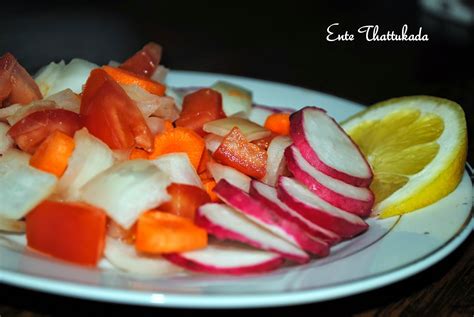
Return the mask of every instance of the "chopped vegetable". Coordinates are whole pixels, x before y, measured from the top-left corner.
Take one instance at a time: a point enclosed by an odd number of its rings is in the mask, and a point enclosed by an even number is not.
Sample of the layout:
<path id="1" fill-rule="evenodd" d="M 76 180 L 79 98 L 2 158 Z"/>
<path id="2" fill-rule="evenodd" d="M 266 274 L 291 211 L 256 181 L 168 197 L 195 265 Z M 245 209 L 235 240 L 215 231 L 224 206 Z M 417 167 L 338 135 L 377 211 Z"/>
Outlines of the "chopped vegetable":
<path id="1" fill-rule="evenodd" d="M 0 122 L 0 155 L 4 154 L 8 149 L 10 149 L 13 143 L 13 141 L 12 139 L 7 133 L 10 127 L 7 124 Z"/>
<path id="2" fill-rule="evenodd" d="M 24 233 L 26 229 L 26 225 L 24 221 L 5 218 L 1 216 L 0 217 L 0 234 L 3 230 L 5 232 L 16 233 Z"/>
<path id="3" fill-rule="evenodd" d="M 214 180 L 218 182 L 222 179 L 226 180 L 226 181 L 235 186 L 245 191 L 245 192 L 249 192 L 250 184 L 252 179 L 248 176 L 239 171 L 234 168 L 214 162 L 208 162 L 208 169 Z"/>
<path id="4" fill-rule="evenodd" d="M 291 138 L 287 136 L 277 136 L 271 141 L 267 151 L 267 156 L 266 173 L 262 181 L 267 184 L 271 186 L 275 186 L 280 175 L 286 175 L 286 161 L 284 157 L 285 149 L 292 144 Z"/>
<path id="5" fill-rule="evenodd" d="M 69 203 L 45 200 L 26 216 L 26 234 L 28 246 L 33 249 L 66 261 L 84 265 L 95 266 L 101 258 L 103 253 L 106 228 L 106 215 L 102 210 L 82 203 Z"/>
<path id="6" fill-rule="evenodd" d="M 51 173 L 59 177 L 63 174 L 67 167 L 69 159 L 75 147 L 74 139 L 67 135 L 59 131 L 55 131 L 39 146 L 30 160 L 30 165 L 45 172 Z"/>
<path id="7" fill-rule="evenodd" d="M 271 133 L 269 136 L 259 139 L 252 141 L 251 143 L 255 144 L 264 150 L 268 150 L 270 144 L 275 137 L 279 135 L 277 134 Z"/>
<path id="8" fill-rule="evenodd" d="M 228 134 L 234 127 L 238 127 L 241 132 L 245 137 L 248 141 L 252 141 L 260 139 L 269 136 L 271 132 L 261 126 L 246 119 L 238 117 L 229 117 L 220 119 L 208 122 L 204 124 L 203 129 L 205 132 L 212 133 L 219 136 L 224 136 Z"/>
<path id="9" fill-rule="evenodd" d="M 195 214 L 198 207 L 202 205 L 211 201 L 211 199 L 205 190 L 199 187 L 194 186 L 186 184 L 182 184 L 172 183 L 167 189 L 168 194 L 171 196 L 171 200 L 159 206 L 158 210 L 171 213 L 194 221 Z"/>
<path id="10" fill-rule="evenodd" d="M 246 115 L 249 113 L 252 107 L 252 92 L 240 86 L 228 82 L 222 81 L 218 81 L 211 86 L 211 88 L 221 93 L 223 101 L 223 109 L 226 115 L 229 116 L 242 112 Z"/>
<path id="11" fill-rule="evenodd" d="M 210 198 L 212 202 L 219 202 L 220 200 L 217 195 L 213 190 L 216 185 L 216 181 L 212 179 L 206 179 L 208 180 L 203 180 L 203 186 Z"/>
<path id="12" fill-rule="evenodd" d="M 162 96 L 158 96 L 154 94 L 150 93 L 141 87 L 137 85 L 121 85 L 127 94 L 135 103 L 142 113 L 145 118 L 149 117 L 152 115 L 164 119 L 172 121 L 176 120 L 179 116 L 179 112 L 175 104 L 174 100 L 170 97 Z"/>
<path id="13" fill-rule="evenodd" d="M 126 70 L 105 65 L 101 68 L 108 74 L 116 81 L 121 84 L 128 85 L 136 85 L 153 94 L 160 96 L 164 96 L 166 88 L 163 84 L 153 81 L 146 77 L 141 76 Z"/>
<path id="14" fill-rule="evenodd" d="M 211 153 L 214 153 L 223 141 L 223 137 L 211 133 L 207 135 L 206 135 L 204 139 L 205 139 L 206 147 Z"/>
<path id="15" fill-rule="evenodd" d="M 267 129 L 277 134 L 284 135 L 289 135 L 290 131 L 290 118 L 289 120 L 290 114 L 288 113 L 274 113 L 267 117 L 267 118 L 264 125 Z"/>
<path id="16" fill-rule="evenodd" d="M 156 159 L 152 161 L 160 170 L 168 176 L 171 182 L 178 184 L 185 184 L 194 186 L 198 187 L 202 187 L 201 181 L 195 169 L 192 165 L 186 153 L 168 153 L 170 154 L 161 155 Z"/>
<path id="17" fill-rule="evenodd" d="M 148 42 L 143 48 L 128 59 L 122 64 L 118 67 L 137 74 L 143 76 L 150 77 L 154 72 L 160 63 L 162 51 L 162 47 L 154 42 Z"/>
<path id="18" fill-rule="evenodd" d="M 206 230 L 197 226 L 190 220 L 173 214 L 156 211 L 150 211 L 142 214 L 138 220 L 135 246 L 138 251 L 151 254 L 183 252 L 205 248 L 208 242 Z"/>

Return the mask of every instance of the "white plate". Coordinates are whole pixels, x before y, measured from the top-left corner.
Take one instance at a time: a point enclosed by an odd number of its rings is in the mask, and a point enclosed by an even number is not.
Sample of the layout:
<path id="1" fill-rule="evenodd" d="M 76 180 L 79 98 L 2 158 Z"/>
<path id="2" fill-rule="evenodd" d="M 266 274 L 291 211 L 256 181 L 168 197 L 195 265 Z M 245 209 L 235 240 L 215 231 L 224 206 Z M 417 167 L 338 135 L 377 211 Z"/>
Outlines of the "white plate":
<path id="1" fill-rule="evenodd" d="M 351 295 L 383 286 L 413 275 L 441 260 L 463 242 L 470 233 L 474 224 L 471 213 L 472 201 L 472 184 L 467 172 L 455 191 L 437 203 L 422 210 L 397 218 L 391 218 L 383 221 L 372 219 L 369 231 L 363 235 L 333 248 L 331 256 L 302 266 L 288 267 L 263 275 L 241 277 L 206 275 L 193 275 L 148 279 L 139 278 L 115 270 L 105 263 L 101 263 L 100 269 L 89 269 L 67 264 L 41 256 L 23 249 L 24 237 L 0 236 L 0 282 L 51 293 L 95 300 L 154 306 L 207 308 L 268 307 L 322 301 Z M 207 86 L 219 79 L 227 80 L 251 89 L 254 93 L 254 101 L 262 104 L 294 108 L 310 105 L 316 105 L 327 109 L 329 114 L 340 120 L 360 110 L 361 106 L 352 102 L 310 90 L 282 84 L 231 76 L 177 71 L 173 71 L 168 78 L 171 86 Z"/>

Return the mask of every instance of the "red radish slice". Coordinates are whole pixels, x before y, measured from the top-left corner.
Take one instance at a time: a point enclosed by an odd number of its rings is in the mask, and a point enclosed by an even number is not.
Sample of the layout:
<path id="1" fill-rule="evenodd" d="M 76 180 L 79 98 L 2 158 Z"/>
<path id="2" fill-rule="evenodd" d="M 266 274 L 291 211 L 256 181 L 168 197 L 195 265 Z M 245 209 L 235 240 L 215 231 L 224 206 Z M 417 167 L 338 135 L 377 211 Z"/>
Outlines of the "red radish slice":
<path id="1" fill-rule="evenodd" d="M 275 188 L 260 182 L 253 180 L 251 184 L 250 194 L 282 217 L 297 224 L 310 235 L 323 240 L 332 245 L 338 243 L 341 239 L 341 237 L 333 232 L 321 227 L 305 218 L 301 214 L 287 206 L 278 198 L 277 191 Z"/>
<path id="2" fill-rule="evenodd" d="M 295 223 L 290 221 L 276 213 L 265 205 L 240 189 L 223 180 L 217 184 L 214 190 L 218 197 L 231 207 L 240 212 L 247 217 L 276 235 L 302 249 L 318 256 L 325 256 L 329 254 L 329 247 L 327 243 L 317 238 L 311 237 Z"/>
<path id="3" fill-rule="evenodd" d="M 364 187 L 368 187 L 372 181 L 373 175 L 371 168 L 358 147 L 336 122 L 335 120 L 327 115 L 325 110 L 314 107 L 306 107 L 293 114 L 290 119 L 290 133 L 293 141 L 300 151 L 303 157 L 312 165 L 320 171 L 330 176 L 355 186 Z"/>
<path id="4" fill-rule="evenodd" d="M 183 253 L 164 255 L 164 258 L 175 264 L 192 271 L 215 274 L 223 274 L 240 275 L 267 272 L 275 269 L 279 267 L 283 264 L 284 260 L 279 254 L 250 248 L 245 246 L 220 243 L 212 243 L 205 249 Z"/>
<path id="5" fill-rule="evenodd" d="M 278 183 L 278 197 L 286 204 L 303 215 L 304 217 L 326 229 L 330 230 L 344 238 L 350 238 L 366 230 L 368 226 L 361 218 L 353 214 L 347 212 L 335 207 L 323 200 L 313 193 L 303 185 L 292 178 L 281 176 Z"/>
<path id="6" fill-rule="evenodd" d="M 334 206 L 362 217 L 370 215 L 374 200 L 374 196 L 370 189 L 361 187 L 357 187 L 331 177 L 319 171 L 306 161 L 297 147 L 293 145 L 285 150 L 285 156 L 288 168 L 297 180 L 304 184 L 314 193 Z"/>
<path id="7" fill-rule="evenodd" d="M 152 161 L 162 172 L 168 176 L 172 183 L 192 185 L 197 187 L 202 188 L 202 183 L 196 171 L 192 165 L 187 154 L 183 153 L 171 153 L 169 154 L 161 155 L 156 159 Z"/>
<path id="8" fill-rule="evenodd" d="M 249 192 L 250 185 L 251 179 L 250 177 L 231 167 L 214 162 L 210 161 L 207 165 L 209 171 L 217 183 L 222 179 L 226 180 L 226 181 L 235 186 L 245 191 L 245 192 Z"/>
<path id="9" fill-rule="evenodd" d="M 277 236 L 232 208 L 223 204 L 209 203 L 199 207 L 196 217 L 195 223 L 204 228 L 210 233 L 220 239 L 227 239 L 241 242 L 260 249 L 276 252 L 286 258 L 301 263 L 305 263 L 310 260 L 309 256 L 304 251 L 283 239 Z"/>
<path id="10" fill-rule="evenodd" d="M 205 138 L 206 148 L 213 153 L 215 152 L 222 142 L 223 141 L 223 137 L 213 134 L 209 134 L 205 136 Z"/>
<path id="11" fill-rule="evenodd" d="M 286 168 L 286 163 L 284 157 L 284 152 L 287 147 L 291 145 L 292 142 L 290 138 L 286 136 L 276 136 L 270 143 L 267 152 L 268 155 L 266 169 L 266 173 L 262 180 L 265 183 L 275 187 L 278 177 L 283 174 Z"/>

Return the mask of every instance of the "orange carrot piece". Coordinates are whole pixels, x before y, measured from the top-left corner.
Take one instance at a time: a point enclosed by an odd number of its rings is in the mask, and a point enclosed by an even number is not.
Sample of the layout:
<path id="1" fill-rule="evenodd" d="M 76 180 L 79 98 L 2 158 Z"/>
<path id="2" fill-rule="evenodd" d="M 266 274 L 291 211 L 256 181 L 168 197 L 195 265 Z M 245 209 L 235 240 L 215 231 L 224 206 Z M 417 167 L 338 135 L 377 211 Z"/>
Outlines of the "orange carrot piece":
<path id="1" fill-rule="evenodd" d="M 208 150 L 204 150 L 203 154 L 200 161 L 197 171 L 198 174 L 200 174 L 204 173 L 207 169 L 207 164 L 210 160 L 211 156 Z"/>
<path id="2" fill-rule="evenodd" d="M 290 131 L 290 114 L 288 113 L 276 113 L 271 115 L 267 118 L 265 122 L 264 127 L 273 132 L 282 135 L 289 135 Z"/>
<path id="3" fill-rule="evenodd" d="M 160 96 L 164 96 L 166 87 L 160 83 L 152 80 L 146 77 L 141 76 L 126 70 L 109 66 L 103 66 L 102 69 L 108 74 L 116 81 L 121 84 L 129 85 L 133 84 L 137 85 L 151 93 Z"/>
<path id="4" fill-rule="evenodd" d="M 184 252 L 204 248 L 208 245 L 207 231 L 195 225 L 191 220 L 169 213 L 157 211 L 149 211 L 142 214 L 138 219 L 135 246 L 136 250 L 140 252 L 155 254 L 164 253 Z"/>
<path id="5" fill-rule="evenodd" d="M 212 202 L 220 202 L 220 200 L 217 195 L 213 190 L 216 185 L 216 183 L 214 179 L 206 179 L 208 180 L 203 180 L 203 186 L 206 191 L 210 197 Z"/>
<path id="6" fill-rule="evenodd" d="M 129 157 L 130 160 L 139 159 L 148 159 L 149 157 L 149 153 L 143 149 L 135 148 L 130 152 Z"/>
<path id="7" fill-rule="evenodd" d="M 63 174 L 67 167 L 69 158 L 72 154 L 75 147 L 74 139 L 64 133 L 59 131 L 55 131 L 45 139 L 32 156 L 30 160 L 30 165 L 45 172 L 51 173 L 59 177 Z"/>
<path id="8" fill-rule="evenodd" d="M 164 131 L 169 131 L 174 129 L 173 123 L 172 122 L 168 120 L 164 120 L 165 122 L 164 127 Z"/>

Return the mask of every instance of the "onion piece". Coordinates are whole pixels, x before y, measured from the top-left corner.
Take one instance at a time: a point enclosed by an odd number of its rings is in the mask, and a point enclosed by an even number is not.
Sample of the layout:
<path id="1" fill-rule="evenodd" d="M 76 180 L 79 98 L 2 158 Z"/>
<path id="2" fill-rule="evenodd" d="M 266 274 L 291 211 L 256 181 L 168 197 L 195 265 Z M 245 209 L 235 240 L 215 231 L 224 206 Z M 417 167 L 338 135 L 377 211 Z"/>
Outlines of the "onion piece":
<path id="1" fill-rule="evenodd" d="M 215 152 L 222 142 L 223 141 L 223 137 L 211 133 L 211 134 L 206 135 L 204 139 L 206 144 L 206 148 L 213 153 Z"/>
<path id="2" fill-rule="evenodd" d="M 24 221 L 9 219 L 0 216 L 0 232 L 3 231 L 13 233 L 24 233 L 26 230 L 26 225 Z"/>
<path id="3" fill-rule="evenodd" d="M 166 78 L 169 71 L 170 70 L 162 65 L 159 65 L 151 76 L 150 79 L 161 83 L 165 83 Z"/>
<path id="4" fill-rule="evenodd" d="M 57 108 L 62 109 L 68 110 L 76 113 L 80 113 L 80 110 L 81 98 L 69 88 L 49 96 L 44 99 L 54 101 L 56 104 Z"/>
<path id="5" fill-rule="evenodd" d="M 239 112 L 249 113 L 251 109 L 252 105 L 252 92 L 244 88 L 234 84 L 228 82 L 222 81 L 218 81 L 211 86 L 211 89 L 218 91 L 222 96 L 223 105 L 223 109 L 226 115 L 229 116 Z"/>
<path id="6" fill-rule="evenodd" d="M 243 190 L 248 193 L 250 188 L 251 179 L 250 177 L 231 167 L 214 162 L 210 161 L 212 162 L 208 162 L 207 167 L 212 176 L 217 183 L 222 179 L 224 179 L 231 184 Z"/>
<path id="7" fill-rule="evenodd" d="M 54 191 L 57 181 L 54 175 L 37 170 L 29 165 L 30 155 L 15 149 L 9 149 L 0 159 L 0 216 L 10 219 L 19 219 L 23 217 L 38 204 L 49 196 Z"/>
<path id="8" fill-rule="evenodd" d="M 88 133 L 87 129 L 83 128 L 75 133 L 74 138 L 75 144 L 75 148 L 69 160 L 67 169 L 60 179 L 58 185 L 58 192 L 65 200 L 76 200 L 80 194 L 80 188 L 97 175 L 113 165 L 114 161 L 112 152 L 105 143 Z"/>
<path id="9" fill-rule="evenodd" d="M 284 158 L 284 152 L 287 147 L 291 145 L 292 141 L 290 137 L 286 136 L 276 136 L 270 143 L 267 152 L 268 155 L 266 167 L 266 174 L 261 180 L 268 185 L 275 187 L 279 176 L 283 174 L 286 168 L 286 162 Z"/>
<path id="10" fill-rule="evenodd" d="M 13 115 L 20 109 L 25 106 L 23 105 L 18 104 L 14 104 L 4 108 L 0 108 L 0 121 L 7 121 L 7 118 Z"/>
<path id="11" fill-rule="evenodd" d="M 164 131 L 165 129 L 165 120 L 161 118 L 155 117 L 149 117 L 145 119 L 146 123 L 153 135 L 156 135 Z"/>
<path id="12" fill-rule="evenodd" d="M 167 175 L 162 172 L 151 162 L 147 160 L 137 159 L 135 160 L 120 162 L 96 176 L 83 187 L 82 186 L 80 199 L 85 202 L 103 209 L 113 220 L 126 229 L 130 228 L 138 218 L 141 213 L 145 211 L 156 207 L 170 199 L 170 197 L 167 192 L 167 186 L 171 183 Z"/>
<path id="13" fill-rule="evenodd" d="M 0 122 L 0 155 L 3 155 L 7 150 L 11 148 L 13 144 L 13 140 L 12 139 L 7 133 L 10 128 L 11 127 L 7 124 Z"/>
<path id="14" fill-rule="evenodd" d="M 182 107 L 183 99 L 185 94 L 182 92 L 176 89 L 170 88 L 172 87 L 167 86 L 166 89 L 166 95 L 174 100 L 174 102 L 179 111 L 183 110 L 182 109 Z"/>
<path id="15" fill-rule="evenodd" d="M 252 141 L 263 138 L 270 135 L 272 132 L 255 123 L 243 118 L 237 117 L 228 117 L 226 118 L 220 119 L 208 122 L 203 125 L 203 130 L 206 132 L 215 134 L 220 136 L 224 136 L 228 134 L 234 127 L 238 127 L 242 133 L 249 142 Z"/>
<path id="16" fill-rule="evenodd" d="M 164 173 L 168 176 L 172 183 L 182 184 L 186 184 L 202 188 L 202 182 L 191 163 L 187 154 L 183 153 L 171 153 L 170 154 L 160 155 L 157 159 L 150 161 L 154 164 Z"/>
<path id="17" fill-rule="evenodd" d="M 104 252 L 104 254 L 107 259 L 112 265 L 121 270 L 136 274 L 152 277 L 164 276 L 178 273 L 184 270 L 159 256 L 155 256 L 142 254 L 138 254 L 133 245 L 128 245 L 118 240 L 108 237 L 107 236 Z"/>
<path id="18" fill-rule="evenodd" d="M 42 100 L 37 100 L 27 105 L 22 106 L 12 115 L 7 118 L 8 123 L 12 126 L 19 121 L 28 115 L 34 112 L 42 110 L 53 109 L 57 107 L 56 103 L 55 102 L 51 100 L 44 99 Z"/>
<path id="19" fill-rule="evenodd" d="M 110 60 L 108 64 L 106 65 L 113 67 L 118 67 L 122 64 L 119 62 L 114 60 Z"/>

